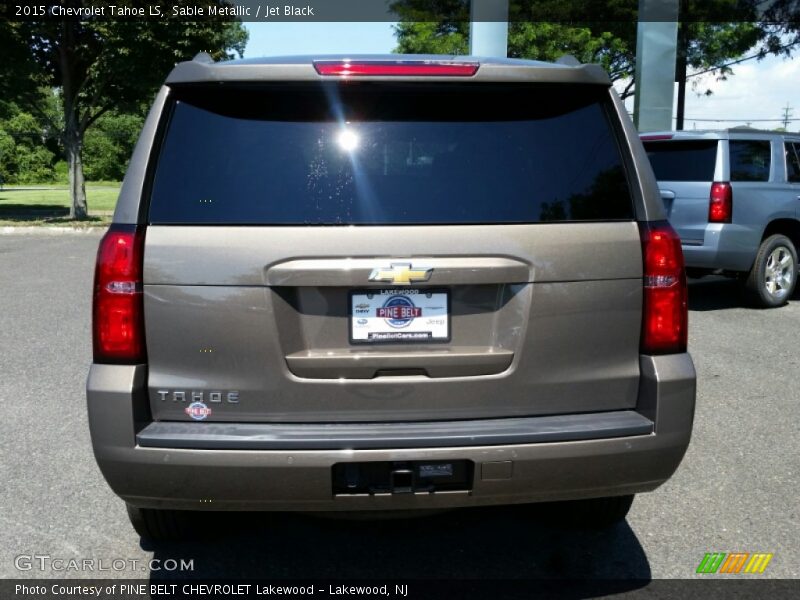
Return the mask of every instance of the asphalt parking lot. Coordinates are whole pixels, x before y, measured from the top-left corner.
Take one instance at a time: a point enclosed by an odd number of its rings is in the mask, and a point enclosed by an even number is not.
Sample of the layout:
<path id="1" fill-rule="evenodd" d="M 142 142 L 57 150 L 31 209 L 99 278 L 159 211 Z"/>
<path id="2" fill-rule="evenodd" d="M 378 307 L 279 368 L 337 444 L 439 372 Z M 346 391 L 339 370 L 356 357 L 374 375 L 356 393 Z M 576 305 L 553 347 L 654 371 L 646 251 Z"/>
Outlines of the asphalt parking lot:
<path id="1" fill-rule="evenodd" d="M 98 234 L 0 235 L 0 402 L 3 431 L 0 438 L 0 577 L 98 576 L 94 573 L 17 570 L 15 557 L 35 554 L 67 559 L 139 560 L 138 566 L 102 576 L 134 577 L 170 575 L 140 566 L 150 559 L 193 559 L 193 577 L 493 578 L 582 577 L 647 579 L 692 577 L 705 552 L 771 552 L 775 555 L 762 577 L 800 578 L 800 312 L 800 295 L 780 310 L 759 310 L 743 307 L 731 281 L 706 279 L 690 283 L 690 346 L 698 372 L 698 400 L 693 442 L 677 474 L 658 491 L 637 497 L 626 524 L 604 532 L 559 529 L 535 519 L 535 511 L 515 509 L 459 511 L 412 520 L 372 522 L 331 520 L 289 515 L 248 515 L 228 520 L 223 534 L 208 542 L 156 546 L 141 542 L 128 523 L 123 504 L 110 492 L 95 464 L 90 447 L 83 386 L 91 358 L 90 335 L 91 282 Z M 208 523 L 200 516 L 196 525 L 200 531 Z"/>

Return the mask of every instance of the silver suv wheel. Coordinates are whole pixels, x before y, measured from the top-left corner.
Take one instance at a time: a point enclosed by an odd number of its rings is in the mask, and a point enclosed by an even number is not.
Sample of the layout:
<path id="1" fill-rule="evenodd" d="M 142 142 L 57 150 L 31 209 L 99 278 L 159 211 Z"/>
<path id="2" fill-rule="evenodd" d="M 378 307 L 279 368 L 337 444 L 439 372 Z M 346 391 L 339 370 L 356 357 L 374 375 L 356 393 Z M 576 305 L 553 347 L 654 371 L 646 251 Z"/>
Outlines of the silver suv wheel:
<path id="1" fill-rule="evenodd" d="M 786 246 L 779 246 L 770 253 L 765 266 L 765 280 L 764 282 L 767 292 L 778 300 L 784 300 L 794 286 L 796 267 L 791 251 Z"/>
<path id="2" fill-rule="evenodd" d="M 796 286 L 798 261 L 795 246 L 789 238 L 783 235 L 777 234 L 769 237 L 762 242 L 751 270 L 746 281 L 746 287 L 753 301 L 757 304 L 764 307 L 775 307 L 783 305 L 790 299 Z"/>

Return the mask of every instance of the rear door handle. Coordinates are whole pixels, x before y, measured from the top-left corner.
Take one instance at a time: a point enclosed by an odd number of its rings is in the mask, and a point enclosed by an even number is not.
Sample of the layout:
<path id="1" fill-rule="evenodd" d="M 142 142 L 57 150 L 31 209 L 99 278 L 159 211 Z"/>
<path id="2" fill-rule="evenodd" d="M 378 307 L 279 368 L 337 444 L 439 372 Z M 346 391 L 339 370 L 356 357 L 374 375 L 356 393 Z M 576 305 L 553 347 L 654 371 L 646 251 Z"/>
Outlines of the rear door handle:
<path id="1" fill-rule="evenodd" d="M 276 263 L 266 268 L 266 284 L 270 286 L 344 286 L 349 287 L 370 285 L 369 278 L 375 269 L 385 269 L 388 273 L 394 269 L 394 265 L 429 269 L 433 272 L 429 280 L 436 285 L 524 283 L 533 281 L 533 267 L 519 260 L 497 256 L 478 256 L 474 257 L 448 257 L 396 259 L 392 258 L 360 258 L 300 259 Z M 382 283 L 383 288 L 391 283 Z"/>

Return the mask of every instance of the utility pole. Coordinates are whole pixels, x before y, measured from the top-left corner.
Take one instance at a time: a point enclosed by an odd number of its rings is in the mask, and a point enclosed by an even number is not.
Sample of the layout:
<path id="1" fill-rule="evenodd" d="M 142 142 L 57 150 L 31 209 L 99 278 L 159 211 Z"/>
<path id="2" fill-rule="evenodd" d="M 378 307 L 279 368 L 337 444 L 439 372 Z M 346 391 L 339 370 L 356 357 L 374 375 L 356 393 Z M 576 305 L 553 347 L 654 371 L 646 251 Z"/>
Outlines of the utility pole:
<path id="1" fill-rule="evenodd" d="M 783 118 L 782 118 L 784 130 L 788 130 L 788 126 L 793 112 L 788 102 L 787 101 L 787 105 L 783 109 Z"/>
<path id="2" fill-rule="evenodd" d="M 507 57 L 509 0 L 471 0 L 470 42 L 470 54 L 474 56 Z"/>
<path id="3" fill-rule="evenodd" d="M 677 46 L 676 80 L 678 84 L 676 119 L 675 130 L 684 130 L 687 72 L 689 40 L 689 34 L 688 30 L 689 26 L 688 14 L 689 10 L 689 0 L 680 0 L 679 13 L 679 24 Z"/>
<path id="4" fill-rule="evenodd" d="M 679 0 L 639 0 L 635 78 L 636 88 L 634 103 L 634 119 L 639 132 L 666 130 L 672 130 L 673 102 L 675 88 L 679 7 Z"/>

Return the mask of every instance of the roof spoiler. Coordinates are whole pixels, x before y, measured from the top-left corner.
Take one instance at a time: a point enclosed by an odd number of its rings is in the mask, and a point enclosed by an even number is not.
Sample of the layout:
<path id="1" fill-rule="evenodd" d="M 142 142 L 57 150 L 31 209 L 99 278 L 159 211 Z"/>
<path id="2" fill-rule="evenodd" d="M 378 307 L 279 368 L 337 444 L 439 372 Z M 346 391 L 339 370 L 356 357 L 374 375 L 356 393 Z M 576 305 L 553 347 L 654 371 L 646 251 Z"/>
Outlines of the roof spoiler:
<path id="1" fill-rule="evenodd" d="M 210 54 L 206 52 L 198 52 L 192 59 L 192 61 L 204 64 L 212 64 L 215 62 Z"/>
<path id="2" fill-rule="evenodd" d="M 555 62 L 561 65 L 573 67 L 581 66 L 582 63 L 575 57 L 569 54 L 566 54 L 559 57 Z"/>

